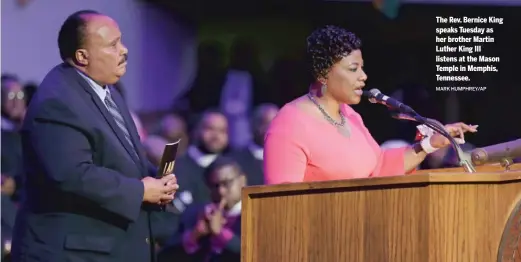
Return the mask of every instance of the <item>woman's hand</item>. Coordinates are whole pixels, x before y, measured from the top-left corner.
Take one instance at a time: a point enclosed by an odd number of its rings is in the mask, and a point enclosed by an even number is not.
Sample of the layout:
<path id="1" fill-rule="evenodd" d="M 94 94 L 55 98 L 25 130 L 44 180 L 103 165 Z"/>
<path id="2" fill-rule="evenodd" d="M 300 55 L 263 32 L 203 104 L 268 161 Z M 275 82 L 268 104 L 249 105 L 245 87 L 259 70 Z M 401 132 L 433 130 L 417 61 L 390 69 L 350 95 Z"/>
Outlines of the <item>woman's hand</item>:
<path id="1" fill-rule="evenodd" d="M 477 125 L 468 125 L 464 123 L 460 122 L 459 123 L 449 124 L 445 125 L 445 129 L 451 136 L 455 138 L 459 138 L 464 141 L 464 133 L 468 132 L 472 132 L 473 133 L 477 132 Z M 436 133 L 430 137 L 430 143 L 432 147 L 437 148 L 443 148 L 449 145 L 450 145 L 450 141 L 445 137 L 438 133 Z"/>

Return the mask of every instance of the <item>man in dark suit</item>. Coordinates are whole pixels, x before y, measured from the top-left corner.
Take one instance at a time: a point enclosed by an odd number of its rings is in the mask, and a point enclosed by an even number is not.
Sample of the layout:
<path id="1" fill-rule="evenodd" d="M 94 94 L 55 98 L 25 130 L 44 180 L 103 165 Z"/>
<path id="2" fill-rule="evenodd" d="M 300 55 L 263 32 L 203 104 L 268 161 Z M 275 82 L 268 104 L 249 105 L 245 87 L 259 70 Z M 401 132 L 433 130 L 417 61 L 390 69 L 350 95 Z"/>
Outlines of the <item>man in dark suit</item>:
<path id="1" fill-rule="evenodd" d="M 174 174 L 159 179 L 153 178 L 156 170 L 147 162 L 134 124 L 127 107 L 119 93 L 112 87 L 126 71 L 127 50 L 121 41 L 121 33 L 116 22 L 110 18 L 94 11 L 80 11 L 69 16 L 60 29 L 58 43 L 61 57 L 64 62 L 50 71 L 40 85 L 30 104 L 21 130 L 22 134 L 25 185 L 27 189 L 15 223 L 12 253 L 13 261 L 22 262 L 42 261 L 57 262 L 73 261 L 120 262 L 141 262 L 154 260 L 152 219 L 165 204 L 170 203 L 178 186 Z"/>
<path id="2" fill-rule="evenodd" d="M 263 157 L 264 137 L 265 139 L 266 132 L 271 122 L 280 109 L 275 104 L 262 104 L 255 109 L 251 118 L 251 125 L 253 133 L 253 140 L 247 147 L 234 151 L 229 155 L 236 160 L 245 173 L 248 180 L 248 184 L 251 186 L 264 184 Z"/>

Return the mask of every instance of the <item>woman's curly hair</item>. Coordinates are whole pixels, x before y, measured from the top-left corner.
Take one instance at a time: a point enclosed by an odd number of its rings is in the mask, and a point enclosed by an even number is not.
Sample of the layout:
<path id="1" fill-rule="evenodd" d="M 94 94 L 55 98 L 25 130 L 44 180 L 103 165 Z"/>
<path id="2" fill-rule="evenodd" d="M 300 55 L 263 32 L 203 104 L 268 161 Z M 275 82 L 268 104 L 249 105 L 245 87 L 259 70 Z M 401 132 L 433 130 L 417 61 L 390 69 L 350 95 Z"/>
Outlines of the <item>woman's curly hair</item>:
<path id="1" fill-rule="evenodd" d="M 337 26 L 328 25 L 314 31 L 307 39 L 307 53 L 312 75 L 316 79 L 323 77 L 325 77 L 333 65 L 338 62 L 344 57 L 348 55 L 353 51 L 361 48 L 361 41 L 355 34 Z"/>

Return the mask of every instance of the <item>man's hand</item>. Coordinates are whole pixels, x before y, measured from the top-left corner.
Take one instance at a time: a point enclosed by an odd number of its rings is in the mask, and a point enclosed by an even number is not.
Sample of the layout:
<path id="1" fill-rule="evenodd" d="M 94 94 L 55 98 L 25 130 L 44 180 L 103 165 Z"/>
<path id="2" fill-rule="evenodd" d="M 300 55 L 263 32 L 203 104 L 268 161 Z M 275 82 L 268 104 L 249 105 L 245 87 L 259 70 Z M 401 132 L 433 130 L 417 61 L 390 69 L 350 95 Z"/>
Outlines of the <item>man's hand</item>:
<path id="1" fill-rule="evenodd" d="M 176 177 L 174 174 L 170 174 L 162 177 L 161 180 L 166 183 L 165 184 L 166 186 L 170 186 L 177 185 L 177 188 L 169 193 L 167 194 L 172 195 L 172 199 L 161 200 L 160 205 L 164 205 L 169 203 L 174 199 L 174 195 L 177 190 L 178 190 L 179 186 L 178 186 Z"/>
<path id="2" fill-rule="evenodd" d="M 172 180 L 175 180 L 175 176 L 169 175 L 159 179 L 151 177 L 146 177 L 141 180 L 144 186 L 144 192 L 143 201 L 154 204 L 167 203 L 173 200 L 175 191 L 179 188 L 176 182 L 172 182 Z"/>
<path id="3" fill-rule="evenodd" d="M 174 174 L 170 174 L 162 177 L 161 179 L 165 184 L 166 186 L 170 186 L 177 185 L 177 187 L 176 189 L 171 191 L 171 194 L 174 194 L 178 188 L 176 176 Z"/>
<path id="4" fill-rule="evenodd" d="M 209 210 L 211 211 L 207 213 L 207 218 L 209 226 L 210 231 L 213 235 L 217 235 L 221 233 L 223 227 L 226 223 L 226 219 L 225 219 L 223 214 L 224 210 L 224 208 L 226 205 L 226 201 L 223 199 L 219 204 L 219 205 L 213 208 Z"/>
<path id="5" fill-rule="evenodd" d="M 199 216 L 195 226 L 192 232 L 192 237 L 194 237 L 194 239 L 198 239 L 207 235 L 210 233 L 209 226 L 208 222 L 206 218 L 206 215 L 203 211 Z"/>

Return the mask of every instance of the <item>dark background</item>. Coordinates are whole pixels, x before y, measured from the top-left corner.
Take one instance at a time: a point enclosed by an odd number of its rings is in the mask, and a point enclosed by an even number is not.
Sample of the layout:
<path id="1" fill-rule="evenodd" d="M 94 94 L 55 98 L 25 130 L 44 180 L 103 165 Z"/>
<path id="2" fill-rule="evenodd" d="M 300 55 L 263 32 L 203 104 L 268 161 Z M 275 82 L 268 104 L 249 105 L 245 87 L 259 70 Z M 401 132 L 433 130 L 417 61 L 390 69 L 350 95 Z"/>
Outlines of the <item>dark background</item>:
<path id="1" fill-rule="evenodd" d="M 223 35 L 247 35 L 258 40 L 259 48 L 263 50 L 263 58 L 268 65 L 282 55 L 302 58 L 305 47 L 305 38 L 313 29 L 326 24 L 335 24 L 346 28 L 356 33 L 362 39 L 365 69 L 369 76 L 367 88 L 377 88 L 388 95 L 402 85 L 424 86 L 430 95 L 427 105 L 424 101 L 415 101 L 414 97 L 408 97 L 407 102 L 423 115 L 444 120 L 447 92 L 435 92 L 435 40 L 436 16 L 480 16 L 484 17 L 493 16 L 504 18 L 504 25 L 494 25 L 496 42 L 483 45 L 484 54 L 501 58 L 498 73 L 477 73 L 469 74 L 472 80 L 468 85 L 488 86 L 486 92 L 459 92 L 457 96 L 460 102 L 459 120 L 469 123 L 480 125 L 478 133 L 466 139 L 477 147 L 519 138 L 521 133 L 521 123 L 518 119 L 520 89 L 517 65 L 521 55 L 519 48 L 520 41 L 517 35 L 521 30 L 521 7 L 438 5 L 402 5 L 397 19 L 389 19 L 375 9 L 371 3 L 354 3 L 317 1 L 235 0 L 217 1 L 195 0 L 187 1 L 149 0 L 155 2 L 178 19 L 197 28 L 201 40 L 214 39 L 227 43 L 229 38 Z M 403 129 L 397 127 L 397 121 L 389 117 L 385 108 L 364 102 L 355 107 L 362 115 L 366 124 L 377 141 L 381 142 L 403 135 Z M 307 89 L 303 75 L 294 73 L 295 82 L 302 82 L 301 90 L 295 91 L 293 96 L 305 93 Z M 407 129 L 407 137 L 414 133 L 414 125 Z"/>

